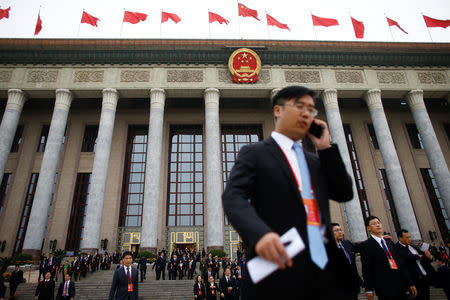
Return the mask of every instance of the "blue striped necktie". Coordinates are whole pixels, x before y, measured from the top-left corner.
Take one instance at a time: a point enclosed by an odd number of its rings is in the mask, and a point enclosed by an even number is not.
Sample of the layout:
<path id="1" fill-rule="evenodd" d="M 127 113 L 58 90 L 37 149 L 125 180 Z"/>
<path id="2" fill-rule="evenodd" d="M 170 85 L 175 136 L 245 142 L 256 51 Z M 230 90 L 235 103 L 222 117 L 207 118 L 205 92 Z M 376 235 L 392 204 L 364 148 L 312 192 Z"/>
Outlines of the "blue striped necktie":
<path id="1" fill-rule="evenodd" d="M 328 261 L 328 259 L 321 231 L 320 225 L 313 225 L 307 224 L 307 231 L 309 243 L 309 248 L 311 259 L 320 269 L 324 269 Z M 298 163 L 300 170 L 302 186 L 301 194 L 303 198 L 310 199 L 316 201 L 312 191 L 310 175 L 304 152 L 303 151 L 298 143 L 294 142 L 293 147 L 297 157 Z M 307 214 L 312 213 L 307 210 Z"/>

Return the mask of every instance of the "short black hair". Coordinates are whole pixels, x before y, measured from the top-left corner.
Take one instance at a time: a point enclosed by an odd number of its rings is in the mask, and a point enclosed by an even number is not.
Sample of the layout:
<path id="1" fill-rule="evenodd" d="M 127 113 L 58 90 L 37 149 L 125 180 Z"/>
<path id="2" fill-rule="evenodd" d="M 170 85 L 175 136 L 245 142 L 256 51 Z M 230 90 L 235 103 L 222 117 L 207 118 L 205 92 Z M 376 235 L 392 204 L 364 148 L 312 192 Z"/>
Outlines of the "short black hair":
<path id="1" fill-rule="evenodd" d="M 311 90 L 308 88 L 301 86 L 288 86 L 278 91 L 272 99 L 272 108 L 276 105 L 282 105 L 287 101 L 294 98 L 300 98 L 306 95 L 310 95 L 314 100 L 315 98 L 315 92 Z"/>
<path id="2" fill-rule="evenodd" d="M 122 256 L 122 260 L 123 258 L 124 260 L 125 256 L 129 256 L 133 257 L 131 252 L 129 251 L 125 251 Z"/>
<path id="3" fill-rule="evenodd" d="M 339 226 L 340 228 L 340 224 L 336 223 L 331 223 L 331 228 L 336 227 L 334 226 Z"/>
<path id="4" fill-rule="evenodd" d="M 399 229 L 401 230 L 397 231 L 397 237 L 399 238 L 403 237 L 404 232 L 405 233 L 408 233 L 408 230 L 403 229 Z"/>
<path id="5" fill-rule="evenodd" d="M 379 219 L 379 218 L 375 216 L 370 216 L 366 218 L 365 221 L 365 225 L 366 227 L 369 226 L 370 221 L 374 219 L 380 220 Z"/>

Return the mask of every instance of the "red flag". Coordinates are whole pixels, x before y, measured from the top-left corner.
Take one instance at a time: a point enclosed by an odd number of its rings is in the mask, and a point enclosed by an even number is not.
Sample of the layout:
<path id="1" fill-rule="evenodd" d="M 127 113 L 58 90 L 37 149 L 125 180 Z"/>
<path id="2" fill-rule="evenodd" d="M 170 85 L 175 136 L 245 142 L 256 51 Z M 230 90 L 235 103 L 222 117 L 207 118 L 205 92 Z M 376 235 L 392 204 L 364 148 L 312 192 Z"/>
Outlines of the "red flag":
<path id="1" fill-rule="evenodd" d="M 258 17 L 258 15 L 257 11 L 249 8 L 242 4 L 238 2 L 238 15 L 244 17 L 252 17 L 260 21 Z"/>
<path id="2" fill-rule="evenodd" d="M 224 23 L 228 25 L 229 23 L 229 21 L 221 16 L 212 12 L 209 12 L 209 23 L 212 23 L 216 21 L 222 24 Z"/>
<path id="3" fill-rule="evenodd" d="M 81 22 L 82 23 L 90 24 L 91 25 L 97 27 L 97 21 L 99 21 L 101 20 L 91 15 L 84 11 L 83 12 Z"/>
<path id="4" fill-rule="evenodd" d="M 387 17 L 386 18 L 389 26 L 395 26 L 397 27 L 406 34 L 409 34 L 402 28 L 401 28 L 399 24 L 397 24 L 399 23 Z"/>
<path id="5" fill-rule="evenodd" d="M 423 17 L 425 21 L 427 27 L 438 27 L 447 28 L 449 25 L 450 27 L 450 20 L 442 20 L 436 19 L 423 15 Z"/>
<path id="6" fill-rule="evenodd" d="M 361 39 L 364 37 L 364 30 L 365 28 L 363 22 L 357 20 L 352 17 L 351 16 L 351 20 L 353 25 L 356 38 Z"/>
<path id="7" fill-rule="evenodd" d="M 9 19 L 9 15 L 10 7 L 6 8 L 8 9 L 0 9 L 0 20 L 4 18 L 5 18 Z"/>
<path id="8" fill-rule="evenodd" d="M 170 19 L 174 22 L 177 23 L 181 21 L 181 19 L 177 14 L 171 13 L 162 12 L 161 23 L 167 22 L 169 18 Z"/>
<path id="9" fill-rule="evenodd" d="M 34 35 L 38 35 L 42 28 L 42 21 L 40 17 L 40 15 L 39 13 L 35 29 L 35 31 Z"/>
<path id="10" fill-rule="evenodd" d="M 266 12 L 267 24 L 267 25 L 276 26 L 282 29 L 286 29 L 290 31 L 290 30 L 286 24 L 281 23 L 268 14 Z"/>
<path id="11" fill-rule="evenodd" d="M 147 18 L 147 14 L 140 13 L 136 12 L 125 11 L 124 14 L 123 22 L 128 22 L 132 24 L 136 24 L 140 22 L 141 21 L 145 21 Z"/>
<path id="12" fill-rule="evenodd" d="M 312 15 L 313 25 L 316 26 L 323 26 L 327 27 L 332 26 L 339 25 L 338 21 L 335 19 L 326 18 L 318 17 L 314 15 Z"/>

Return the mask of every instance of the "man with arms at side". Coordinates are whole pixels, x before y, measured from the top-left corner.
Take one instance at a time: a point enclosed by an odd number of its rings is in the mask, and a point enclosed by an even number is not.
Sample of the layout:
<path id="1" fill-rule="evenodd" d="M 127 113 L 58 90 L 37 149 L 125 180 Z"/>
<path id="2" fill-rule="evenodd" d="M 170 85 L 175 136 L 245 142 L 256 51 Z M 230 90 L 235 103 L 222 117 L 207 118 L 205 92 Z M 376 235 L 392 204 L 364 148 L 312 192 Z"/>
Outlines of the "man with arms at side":
<path id="1" fill-rule="evenodd" d="M 75 284 L 71 279 L 71 278 L 70 274 L 66 273 L 64 276 L 64 281 L 60 283 L 57 294 L 56 300 L 74 300 L 75 296 Z"/>
<path id="2" fill-rule="evenodd" d="M 405 229 L 398 230 L 397 236 L 399 240 L 396 245 L 398 255 L 406 269 L 410 275 L 413 282 L 417 289 L 417 295 L 416 300 L 430 300 L 430 293 L 429 286 L 435 272 L 433 268 L 430 264 L 432 260 L 432 254 L 428 251 L 423 252 L 415 246 L 411 245 L 411 234 Z"/>
<path id="3" fill-rule="evenodd" d="M 234 299 L 236 284 L 235 280 L 231 277 L 231 273 L 230 269 L 226 269 L 225 272 L 225 276 L 222 277 L 219 282 L 220 293 L 220 297 L 221 299 L 230 300 Z"/>
<path id="4" fill-rule="evenodd" d="M 338 288 L 336 292 L 341 299 L 357 300 L 360 289 L 364 284 L 358 274 L 355 258 L 355 252 L 357 252 L 357 245 L 353 245 L 350 241 L 344 239 L 343 231 L 338 223 L 331 223 L 331 226 L 337 246 L 339 250 L 340 260 L 336 260 L 339 276 L 337 276 Z"/>
<path id="5" fill-rule="evenodd" d="M 22 283 L 23 281 L 23 271 L 21 270 L 20 269 L 19 265 L 17 265 L 16 264 L 15 269 L 12 273 L 10 279 L 10 299 L 14 299 L 15 297 L 15 295 L 18 285 Z M 1 277 L 1 273 L 0 275 Z"/>
<path id="6" fill-rule="evenodd" d="M 366 290 L 366 298 L 369 300 L 374 300 L 374 292 L 376 293 L 379 300 L 401 300 L 406 299 L 407 293 L 414 297 L 417 295 L 417 290 L 398 257 L 395 245 L 390 239 L 383 239 L 383 227 L 377 216 L 369 216 L 365 221 L 366 228 L 370 232 L 371 236 L 365 241 L 360 244 L 363 277 Z"/>
<path id="7" fill-rule="evenodd" d="M 132 252 L 126 251 L 123 255 L 123 266 L 117 269 L 114 273 L 111 289 L 110 288 L 109 300 L 138 300 L 138 270 L 132 267 L 131 264 L 133 259 L 132 256 Z"/>
<path id="8" fill-rule="evenodd" d="M 353 199 L 352 183 L 343 163 L 336 145 L 331 145 L 329 131 L 326 122 L 314 118 L 318 112 L 315 106 L 314 92 L 304 87 L 290 86 L 279 91 L 272 99 L 272 109 L 276 122 L 274 131 L 268 139 L 242 148 L 231 172 L 222 197 L 224 210 L 231 224 L 240 234 L 248 246 L 249 260 L 257 255 L 278 264 L 279 270 L 257 284 L 253 284 L 245 271 L 242 292 L 242 299 L 259 299 L 275 292 L 279 298 L 297 295 L 303 299 L 334 299 L 336 272 L 332 267 L 332 262 L 338 254 L 337 248 L 330 230 L 327 226 L 330 222 L 329 199 L 344 202 Z M 280 236 L 293 227 L 296 228 L 305 244 L 305 250 L 292 259 L 288 257 L 284 246 L 280 241 Z M 318 155 L 303 151 L 299 141 L 308 136 L 318 151 Z M 323 130 L 319 137 L 313 136 L 308 131 L 313 122 Z"/>

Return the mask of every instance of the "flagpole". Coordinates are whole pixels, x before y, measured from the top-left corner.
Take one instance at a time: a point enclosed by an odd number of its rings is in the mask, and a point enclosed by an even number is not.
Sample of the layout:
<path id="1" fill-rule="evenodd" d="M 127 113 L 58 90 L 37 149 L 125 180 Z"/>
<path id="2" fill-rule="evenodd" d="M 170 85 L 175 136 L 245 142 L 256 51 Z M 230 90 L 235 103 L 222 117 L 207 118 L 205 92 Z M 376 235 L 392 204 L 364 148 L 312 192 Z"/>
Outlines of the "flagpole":
<path id="1" fill-rule="evenodd" d="M 350 12 L 350 10 L 348 10 L 349 15 L 351 23 L 352 23 L 352 26 L 354 30 L 354 37 L 355 35 L 354 40 L 356 41 L 357 40 L 354 26 L 353 25 L 352 16 Z"/>
<path id="2" fill-rule="evenodd" d="M 426 26 L 429 36 L 432 42 L 434 42 L 432 38 L 431 34 L 429 30 L 429 28 L 426 23 L 424 17 L 423 12 L 421 12 L 422 16 Z"/>
<path id="3" fill-rule="evenodd" d="M 313 21 L 313 28 L 315 35 L 316 41 L 317 39 L 317 35 L 314 23 Z M 310 11 L 310 14 L 312 18 L 312 11 Z"/>
<path id="4" fill-rule="evenodd" d="M 239 38 L 242 39 L 240 27 L 240 23 L 239 10 L 239 4 L 238 0 L 237 0 L 238 8 L 238 28 Z"/>
<path id="5" fill-rule="evenodd" d="M 37 22 L 39 21 L 40 14 L 40 10 L 42 5 L 41 4 L 39 8 L 38 15 L 36 24 L 37 26 Z M 36 38 L 36 34 L 35 32 L 34 34 L 34 38 Z M 36 33 L 36 25 L 35 27 L 35 31 Z"/>
<path id="6" fill-rule="evenodd" d="M 78 29 L 77 33 L 77 37 L 79 37 L 79 33 L 81 25 L 82 18 L 81 18 Z M 84 9 L 83 7 L 82 16 L 83 18 Z"/>
<path id="7" fill-rule="evenodd" d="M 121 38 L 123 26 L 124 21 L 122 18 L 122 23 L 121 24 L 119 38 Z M 125 15 L 125 7 L 124 9 L 124 17 Z"/>
<path id="8" fill-rule="evenodd" d="M 267 11 L 265 11 L 266 17 L 266 24 L 268 36 L 269 41 L 270 39 L 270 31 L 269 26 L 267 20 Z"/>
<path id="9" fill-rule="evenodd" d="M 391 29 L 391 25 L 390 27 L 389 23 L 388 21 L 388 26 L 392 40 L 393 40 L 394 43 L 395 41 L 395 40 L 393 36 L 392 30 Z M 387 21 L 387 17 L 385 13 L 384 13 L 386 21 Z"/>
<path id="10" fill-rule="evenodd" d="M 160 26 L 160 40 L 162 37 L 162 32 L 161 34 L 162 30 L 162 17 L 163 9 L 161 9 L 161 13 Z"/>
<path id="11" fill-rule="evenodd" d="M 209 21 L 209 14 L 210 12 L 208 8 L 208 31 L 209 35 L 208 36 L 210 40 L 211 38 L 211 30 L 210 25 L 211 23 Z"/>

